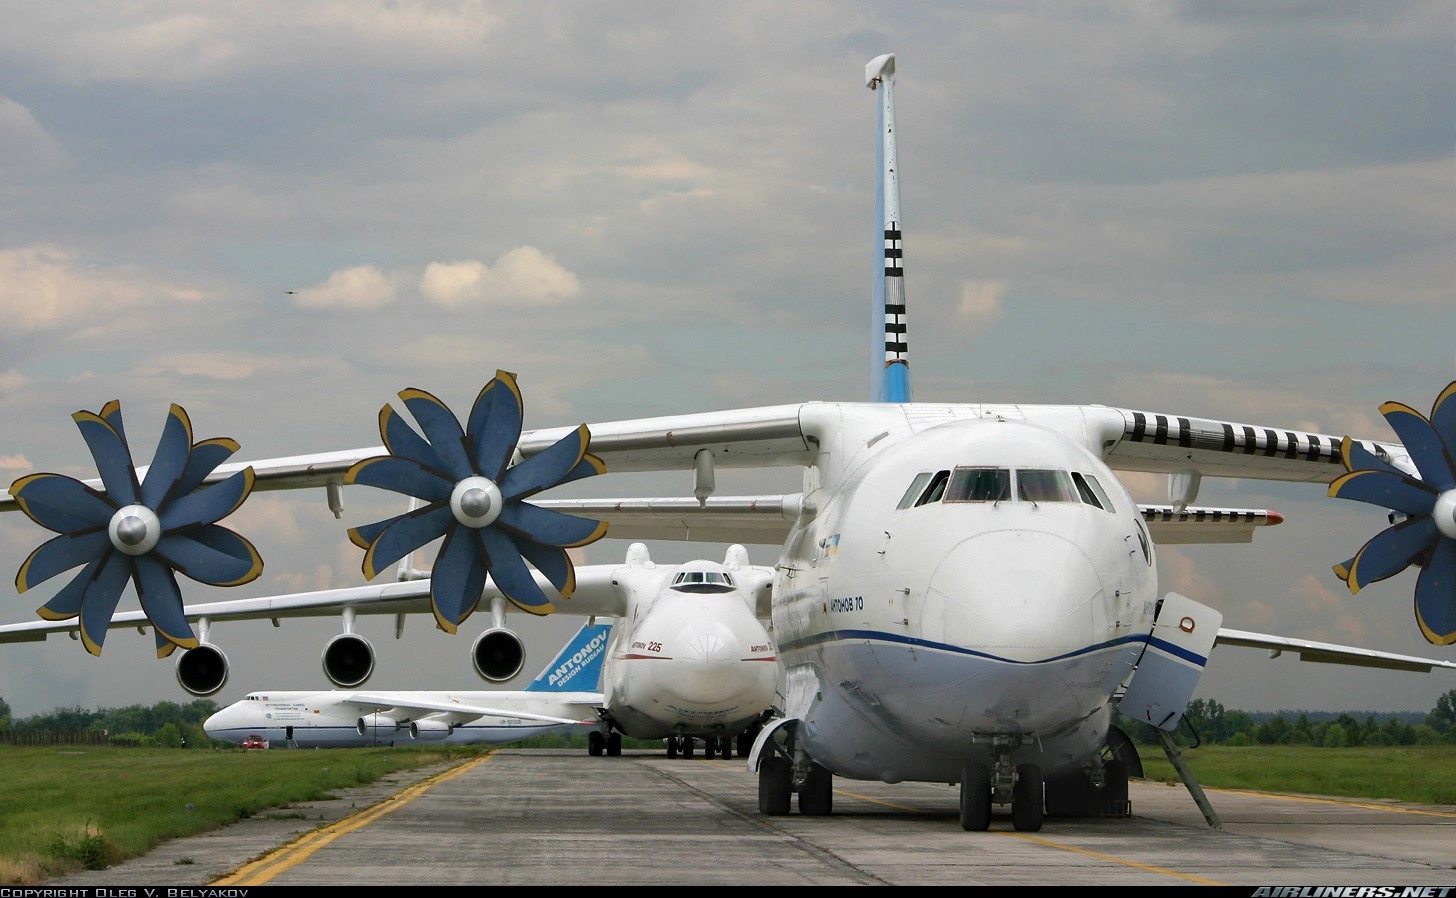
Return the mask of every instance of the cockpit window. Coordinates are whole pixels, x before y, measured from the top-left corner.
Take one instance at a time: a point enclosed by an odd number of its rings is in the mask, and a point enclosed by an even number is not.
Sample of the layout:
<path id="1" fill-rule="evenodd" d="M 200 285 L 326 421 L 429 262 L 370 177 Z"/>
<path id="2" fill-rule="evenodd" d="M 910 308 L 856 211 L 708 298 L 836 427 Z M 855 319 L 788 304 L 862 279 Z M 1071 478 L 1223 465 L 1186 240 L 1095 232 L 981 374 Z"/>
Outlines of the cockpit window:
<path id="1" fill-rule="evenodd" d="M 1073 476 L 1084 476 L 1087 485 L 1095 495 L 1100 502 L 1096 503 L 1109 512 L 1115 511 L 1114 506 L 1109 497 L 1096 478 L 1096 477 L 1090 474 Z"/>
<path id="2" fill-rule="evenodd" d="M 910 507 L 916 503 L 916 499 L 922 495 L 925 486 L 931 477 L 931 472 L 918 473 L 897 506 L 897 510 L 902 510 Z"/>
<path id="3" fill-rule="evenodd" d="M 916 501 L 915 505 L 920 506 L 940 501 L 945 491 L 950 475 L 950 471 L 942 470 L 933 475 L 924 491 Z"/>
<path id="4" fill-rule="evenodd" d="M 1018 469 L 1017 474 L 1018 496 L 1022 501 L 1043 502 L 1079 502 L 1079 496 L 1067 471 L 1052 469 Z"/>
<path id="5" fill-rule="evenodd" d="M 675 575 L 671 587 L 674 591 L 693 593 L 725 593 L 734 591 L 734 581 L 729 573 L 714 571 L 680 571 Z"/>
<path id="6" fill-rule="evenodd" d="M 945 492 L 944 501 L 953 502 L 1001 501 L 1011 498 L 1011 471 L 1006 468 L 982 467 L 957 467 L 953 472 Z"/>

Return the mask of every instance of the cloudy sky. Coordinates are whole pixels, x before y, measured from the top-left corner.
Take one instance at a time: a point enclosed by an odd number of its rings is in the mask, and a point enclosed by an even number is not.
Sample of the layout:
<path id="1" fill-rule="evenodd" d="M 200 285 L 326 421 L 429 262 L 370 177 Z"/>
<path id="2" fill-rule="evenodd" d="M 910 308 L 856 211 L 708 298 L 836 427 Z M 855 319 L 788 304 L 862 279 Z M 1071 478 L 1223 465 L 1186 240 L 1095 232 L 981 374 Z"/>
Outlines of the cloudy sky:
<path id="1" fill-rule="evenodd" d="M 235 437 L 241 460 L 378 445 L 377 412 L 413 386 L 463 410 L 499 367 L 519 374 L 529 428 L 867 394 L 865 312 L 874 257 L 875 96 L 863 84 L 865 63 L 894 52 L 913 377 L 917 400 L 1096 403 L 1392 440 L 1377 405 L 1395 398 L 1426 412 L 1456 368 L 1456 12 L 1449 2 L 1067 2 L 785 3 L 173 2 L 39 4 L 0 0 L 0 485 L 37 470 L 95 477 L 95 467 L 70 414 L 120 399 L 135 456 L 148 461 L 171 402 L 187 409 L 198 437 Z M 1226 626 L 1450 659 L 1415 630 L 1412 570 L 1351 595 L 1330 570 L 1386 524 L 1379 509 L 1325 497 L 1323 487 L 1205 482 L 1201 504 L 1275 508 L 1288 519 L 1245 546 L 1163 548 L 1163 585 L 1222 609 Z M 343 530 L 399 511 L 358 486 L 335 521 L 321 493 L 255 495 L 226 523 L 254 541 L 267 565 L 259 581 L 227 592 L 182 583 L 191 601 L 361 584 L 360 555 Z M 189 700 L 145 635 L 113 632 L 100 659 L 66 639 L 0 649 L 0 694 L 20 717 L 51 709 Z M 1248 710 L 1429 710 L 1456 676 L 1361 672 L 1230 648 L 1216 652 L 1197 694 Z M 325 687 L 318 658 L 336 620 L 223 625 L 213 633 L 234 664 L 222 703 L 253 689 Z M 362 625 L 381 653 L 371 688 L 481 688 L 466 659 L 480 614 L 453 638 L 413 620 L 398 643 L 383 620 Z M 49 533 L 16 513 L 0 517 L 0 584 Z M 532 652 L 516 688 L 544 664 L 577 621 L 515 616 Z M 20 595 L 0 588 L 0 622 L 28 621 L 67 576 Z M 719 476 L 720 492 L 793 489 L 795 482 Z M 589 562 L 620 561 L 626 543 L 609 539 L 587 549 Z M 690 494 L 687 474 L 646 484 L 658 493 Z M 1141 499 L 1163 500 L 1159 478 L 1129 479 Z M 661 543 L 655 559 L 686 561 L 692 547 Z"/>

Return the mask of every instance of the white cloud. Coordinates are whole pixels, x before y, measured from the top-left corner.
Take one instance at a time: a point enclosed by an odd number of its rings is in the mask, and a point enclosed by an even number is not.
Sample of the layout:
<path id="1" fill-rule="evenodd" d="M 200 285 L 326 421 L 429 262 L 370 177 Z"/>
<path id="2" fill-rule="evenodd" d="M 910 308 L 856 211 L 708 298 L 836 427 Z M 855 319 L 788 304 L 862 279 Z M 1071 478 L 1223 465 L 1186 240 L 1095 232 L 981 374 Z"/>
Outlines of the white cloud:
<path id="1" fill-rule="evenodd" d="M 458 308 L 469 304 L 492 303 L 527 304 L 548 304 L 571 299 L 581 294 L 581 284 L 576 275 L 563 267 L 552 257 L 531 246 L 522 246 L 504 253 L 492 268 L 473 260 L 451 263 L 430 263 L 420 281 L 420 292 L 433 304 L 447 308 Z"/>
<path id="2" fill-rule="evenodd" d="M 26 170 L 54 168 L 65 163 L 66 155 L 60 143 L 38 123 L 30 109 L 10 98 L 0 96 L 0 174 L 16 174 Z"/>
<path id="3" fill-rule="evenodd" d="M 978 328 L 984 328 L 993 325 L 1000 320 L 1002 312 L 1002 297 L 1007 285 L 1000 281 L 967 281 L 962 284 L 957 314 L 961 319 Z"/>
<path id="4" fill-rule="evenodd" d="M 327 281 L 318 286 L 297 291 L 296 302 L 301 307 L 319 309 L 374 309 L 390 303 L 395 297 L 395 289 L 383 272 L 370 264 L 341 270 L 332 274 Z"/>
<path id="5" fill-rule="evenodd" d="M 9 329 L 31 332 L 52 329 L 80 320 L 97 311 L 115 311 L 119 308 L 141 304 L 157 287 L 143 284 L 141 276 L 132 269 L 89 269 L 75 262 L 68 253 L 54 247 L 29 247 L 0 251 L 0 314 Z"/>

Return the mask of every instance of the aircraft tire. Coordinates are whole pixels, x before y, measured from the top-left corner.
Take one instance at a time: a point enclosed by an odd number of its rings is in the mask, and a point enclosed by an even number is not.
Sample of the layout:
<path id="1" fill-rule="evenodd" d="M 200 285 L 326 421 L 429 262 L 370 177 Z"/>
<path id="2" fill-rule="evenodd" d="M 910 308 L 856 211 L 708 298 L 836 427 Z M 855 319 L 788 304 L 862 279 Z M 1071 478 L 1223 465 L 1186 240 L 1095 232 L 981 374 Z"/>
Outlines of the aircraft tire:
<path id="1" fill-rule="evenodd" d="M 1105 785 L 1102 790 L 1101 802 L 1098 817 L 1125 817 L 1131 815 L 1129 796 L 1129 777 L 1127 765 L 1121 760 L 1107 761 L 1104 768 Z"/>
<path id="2" fill-rule="evenodd" d="M 677 738 L 674 736 L 669 736 L 664 740 L 666 748 L 666 754 L 668 759 L 676 759 L 679 755 Z"/>
<path id="3" fill-rule="evenodd" d="M 606 755 L 614 757 L 621 755 L 622 737 L 620 733 L 614 732 L 606 736 Z"/>
<path id="4" fill-rule="evenodd" d="M 709 736 L 704 739 L 704 759 L 711 760 L 716 756 L 717 738 Z"/>
<path id="5" fill-rule="evenodd" d="M 1022 832 L 1036 832 L 1041 830 L 1044 816 L 1044 800 L 1043 777 L 1039 765 L 1028 763 L 1019 765 L 1016 770 L 1016 779 L 1013 787 L 1012 814 L 1014 830 Z"/>
<path id="6" fill-rule="evenodd" d="M 752 730 L 746 730 L 745 732 L 738 734 L 736 740 L 737 756 L 746 758 L 751 752 L 756 735 L 756 732 Z"/>
<path id="7" fill-rule="evenodd" d="M 804 781 L 799 790 L 798 806 L 800 814 L 815 816 L 829 815 L 832 811 L 832 773 L 819 764 L 811 762 Z"/>
<path id="8" fill-rule="evenodd" d="M 695 751 L 695 743 L 693 737 L 689 736 L 683 736 L 681 744 L 681 754 L 684 759 L 690 759 L 694 757 Z"/>
<path id="9" fill-rule="evenodd" d="M 963 770 L 960 788 L 960 821 L 963 829 L 967 831 L 986 831 L 990 827 L 992 799 L 990 768 L 986 765 L 979 763 L 969 763 Z"/>
<path id="10" fill-rule="evenodd" d="M 788 759 L 776 754 L 760 759 L 759 764 L 759 807 L 760 813 L 771 816 L 784 816 L 790 814 L 792 797 L 792 764 Z"/>
<path id="11" fill-rule="evenodd" d="M 595 757 L 600 756 L 604 753 L 605 741 L 603 734 L 599 731 L 592 731 L 588 736 L 588 749 L 589 755 Z"/>
<path id="12" fill-rule="evenodd" d="M 1085 772 L 1077 771 L 1071 774 L 1052 778 L 1045 781 L 1045 816 L 1067 818 L 1095 818 L 1101 816 L 1101 790 L 1094 786 Z"/>

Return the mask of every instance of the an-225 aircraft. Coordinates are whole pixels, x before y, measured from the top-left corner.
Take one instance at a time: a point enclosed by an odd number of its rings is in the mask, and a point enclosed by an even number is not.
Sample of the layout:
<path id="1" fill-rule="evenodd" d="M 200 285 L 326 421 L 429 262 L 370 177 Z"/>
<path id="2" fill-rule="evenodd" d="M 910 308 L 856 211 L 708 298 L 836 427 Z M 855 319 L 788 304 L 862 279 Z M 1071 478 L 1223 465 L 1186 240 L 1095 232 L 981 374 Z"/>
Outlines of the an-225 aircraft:
<path id="1" fill-rule="evenodd" d="M 485 601 L 499 653 L 472 651 L 479 671 L 519 668 L 519 642 L 504 625 L 507 604 L 532 613 L 604 613 L 579 588 L 567 548 L 613 537 L 779 544 L 771 591 L 771 622 L 784 684 L 775 716 L 759 733 L 748 758 L 764 814 L 804 813 L 830 814 L 834 779 L 958 783 L 962 828 L 988 829 L 994 805 L 1008 805 L 1015 829 L 1037 831 L 1046 816 L 1119 814 L 1136 751 L 1112 722 L 1113 707 L 1166 735 L 1179 721 L 1215 643 L 1293 652 L 1306 660 L 1421 671 L 1456 670 L 1456 663 L 1224 629 L 1219 612 L 1159 587 L 1157 542 L 1249 541 L 1255 528 L 1279 521 L 1271 511 L 1195 507 L 1201 477 L 1257 478 L 1327 485 L 1329 494 L 1389 508 L 1394 523 L 1334 570 L 1352 591 L 1416 565 L 1416 623 L 1432 644 L 1456 643 L 1456 382 L 1442 390 L 1429 418 L 1398 402 L 1381 409 L 1402 442 L 1392 443 L 1105 406 L 911 400 L 893 102 L 895 57 L 885 54 L 868 63 L 865 81 L 880 97 L 870 402 L 808 402 L 523 431 L 516 377 L 502 371 L 482 389 L 464 425 L 438 398 L 415 388 L 400 393 L 423 436 L 386 405 L 378 417 L 383 446 L 223 465 L 238 445 L 224 439 L 196 442 L 177 406 L 145 478 L 132 466 L 116 406 L 75 415 L 98 463 L 101 489 L 53 474 L 17 480 L 9 500 L 58 535 L 27 558 L 16 581 L 21 590 L 84 563 L 85 569 L 40 610 L 47 623 L 11 625 L 0 638 L 25 638 L 70 628 L 97 654 L 122 588 L 133 579 L 162 656 L 180 647 L 179 675 L 196 690 L 221 673 L 209 623 L 225 618 L 341 613 L 346 643 L 356 614 L 421 611 L 419 585 L 392 583 L 335 592 L 183 606 L 173 572 L 216 585 L 246 584 L 262 566 L 250 543 L 218 523 L 254 489 L 325 487 L 335 508 L 345 485 L 370 485 L 422 500 L 417 510 L 349 530 L 369 579 L 417 547 L 442 539 L 429 583 L 429 610 L 448 633 Z M 584 500 L 535 498 L 554 486 L 609 472 L 692 471 L 693 497 Z M 798 467 L 803 492 L 780 496 L 715 497 L 714 470 L 719 467 Z M 1170 505 L 1139 508 L 1116 471 L 1169 474 Z"/>
<path id="2" fill-rule="evenodd" d="M 294 748 L 327 748 L 389 746 L 422 742 L 446 744 L 491 744 L 512 742 L 547 733 L 595 728 L 603 697 L 597 689 L 612 625 L 586 623 L 523 691 L 460 691 L 257 691 L 209 716 L 203 728 L 210 738 L 241 744 L 255 738 Z"/>

